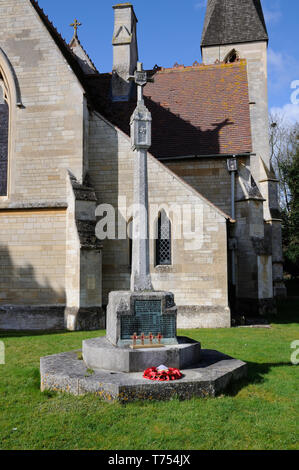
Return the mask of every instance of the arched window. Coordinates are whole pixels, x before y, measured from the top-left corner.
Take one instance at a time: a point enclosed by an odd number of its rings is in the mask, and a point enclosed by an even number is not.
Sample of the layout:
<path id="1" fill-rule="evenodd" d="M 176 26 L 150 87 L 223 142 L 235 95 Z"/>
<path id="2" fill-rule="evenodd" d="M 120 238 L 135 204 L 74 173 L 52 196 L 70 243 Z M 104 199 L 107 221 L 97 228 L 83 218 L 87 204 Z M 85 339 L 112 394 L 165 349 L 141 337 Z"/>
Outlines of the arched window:
<path id="1" fill-rule="evenodd" d="M 133 244 L 133 240 L 132 242 L 133 236 L 133 219 L 131 218 L 128 223 L 127 226 L 128 243 L 129 257 L 129 266 L 131 269 L 132 265 L 132 260 Z"/>
<path id="2" fill-rule="evenodd" d="M 6 88 L 2 76 L 0 72 L 0 196 L 7 196 L 8 165 L 8 146 L 9 124 L 9 108 Z"/>
<path id="3" fill-rule="evenodd" d="M 171 223 L 165 211 L 163 209 L 159 214 L 157 222 L 157 228 L 156 251 L 156 265 L 172 265 L 171 240 Z"/>
<path id="4" fill-rule="evenodd" d="M 224 60 L 225 63 L 233 63 L 239 60 L 239 56 L 238 52 L 234 49 L 227 54 Z"/>

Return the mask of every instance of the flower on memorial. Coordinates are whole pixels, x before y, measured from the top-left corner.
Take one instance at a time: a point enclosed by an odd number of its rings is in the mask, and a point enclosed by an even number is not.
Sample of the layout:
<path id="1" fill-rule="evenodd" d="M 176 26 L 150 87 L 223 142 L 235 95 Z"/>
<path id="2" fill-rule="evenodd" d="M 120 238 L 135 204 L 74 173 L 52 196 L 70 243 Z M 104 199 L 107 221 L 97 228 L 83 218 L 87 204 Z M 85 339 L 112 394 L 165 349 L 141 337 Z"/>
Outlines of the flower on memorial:
<path id="1" fill-rule="evenodd" d="M 164 366 L 159 366 L 158 368 L 154 367 L 153 368 L 149 368 L 144 371 L 143 378 L 155 381 L 168 381 L 177 380 L 181 378 L 182 374 L 179 369 L 175 368 L 167 368 Z"/>

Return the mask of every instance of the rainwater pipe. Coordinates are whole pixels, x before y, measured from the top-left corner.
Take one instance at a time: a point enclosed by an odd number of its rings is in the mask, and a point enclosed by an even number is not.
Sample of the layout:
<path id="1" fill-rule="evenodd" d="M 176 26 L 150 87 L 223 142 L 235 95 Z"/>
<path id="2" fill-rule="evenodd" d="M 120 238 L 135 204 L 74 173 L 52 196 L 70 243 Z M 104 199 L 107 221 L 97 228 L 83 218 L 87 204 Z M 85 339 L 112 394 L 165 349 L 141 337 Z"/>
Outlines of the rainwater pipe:
<path id="1" fill-rule="evenodd" d="M 228 170 L 231 175 L 231 216 L 232 220 L 235 220 L 236 216 L 235 205 L 235 190 L 236 174 L 238 170 L 238 164 L 236 156 L 234 154 L 233 158 L 228 158 L 227 163 Z M 235 261 L 236 255 L 235 250 L 236 252 L 236 248 L 235 244 L 232 244 L 231 249 L 231 256 L 232 278 L 232 284 L 235 289 L 236 285 L 236 270 Z"/>

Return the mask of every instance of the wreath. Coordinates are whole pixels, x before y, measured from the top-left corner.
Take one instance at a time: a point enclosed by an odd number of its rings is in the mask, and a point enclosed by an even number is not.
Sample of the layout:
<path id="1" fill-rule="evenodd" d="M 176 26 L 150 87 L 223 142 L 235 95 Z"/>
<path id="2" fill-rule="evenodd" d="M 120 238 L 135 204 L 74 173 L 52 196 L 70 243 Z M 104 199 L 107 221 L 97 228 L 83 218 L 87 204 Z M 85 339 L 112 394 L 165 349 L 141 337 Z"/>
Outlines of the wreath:
<path id="1" fill-rule="evenodd" d="M 182 374 L 179 369 L 175 368 L 167 368 L 163 369 L 154 367 L 153 368 L 149 368 L 144 371 L 143 378 L 155 381 L 171 381 L 180 379 L 182 376 Z"/>

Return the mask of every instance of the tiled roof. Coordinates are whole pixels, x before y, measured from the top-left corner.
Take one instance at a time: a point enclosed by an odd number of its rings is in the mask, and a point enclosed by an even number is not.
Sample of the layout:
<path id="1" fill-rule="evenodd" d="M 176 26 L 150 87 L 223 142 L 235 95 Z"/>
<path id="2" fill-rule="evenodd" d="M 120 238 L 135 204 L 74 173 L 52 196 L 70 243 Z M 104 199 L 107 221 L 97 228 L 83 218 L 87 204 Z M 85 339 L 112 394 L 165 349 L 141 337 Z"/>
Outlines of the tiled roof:
<path id="1" fill-rule="evenodd" d="M 246 60 L 242 60 L 233 64 L 197 65 L 191 67 L 177 66 L 171 69 L 162 69 L 157 71 L 154 76 L 154 83 L 147 84 L 144 90 L 146 104 L 152 114 L 153 120 L 151 153 L 158 158 L 197 155 L 203 156 L 208 155 L 250 153 L 252 148 Z M 103 74 L 96 78 L 89 78 L 89 88 L 95 108 L 111 122 L 129 135 L 129 125 L 130 117 L 136 105 L 136 100 L 129 103 L 111 103 L 109 96 L 111 78 L 111 74 Z"/>
<path id="2" fill-rule="evenodd" d="M 260 0 L 208 0 L 204 25 L 201 46 L 232 44 L 264 40 L 268 41 L 268 36 L 262 8 Z"/>
<path id="3" fill-rule="evenodd" d="M 153 142 L 150 150 L 153 155 L 159 158 L 195 155 L 209 155 L 250 153 L 252 149 L 247 72 L 246 61 L 242 60 L 232 64 L 217 64 L 208 66 L 196 64 L 191 67 L 177 66 L 170 69 L 154 69 L 154 83 L 148 83 L 144 90 L 146 104 L 152 113 L 153 121 Z M 136 101 L 112 103 L 110 97 L 111 74 L 103 74 L 85 75 L 75 55 L 53 25 L 35 0 L 30 0 L 46 27 L 85 90 L 90 106 L 128 135 L 130 135 L 129 121 L 136 105 Z"/>

